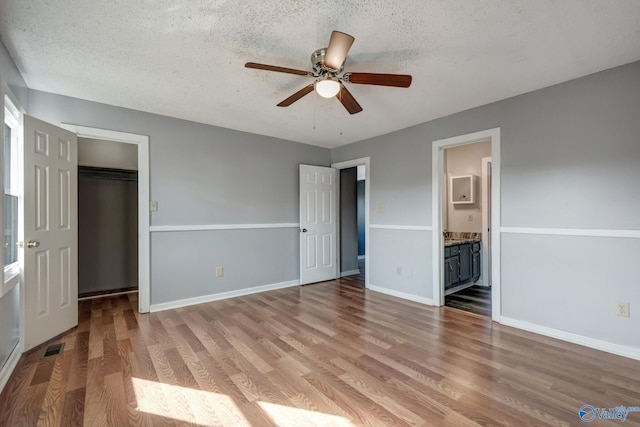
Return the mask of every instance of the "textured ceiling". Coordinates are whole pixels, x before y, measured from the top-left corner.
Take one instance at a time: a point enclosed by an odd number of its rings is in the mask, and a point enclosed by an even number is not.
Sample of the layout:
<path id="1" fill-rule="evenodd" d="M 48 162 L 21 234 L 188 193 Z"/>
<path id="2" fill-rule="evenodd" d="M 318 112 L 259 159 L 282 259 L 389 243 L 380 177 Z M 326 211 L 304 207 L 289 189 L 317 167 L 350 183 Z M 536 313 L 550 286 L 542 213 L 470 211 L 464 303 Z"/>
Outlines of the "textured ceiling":
<path id="1" fill-rule="evenodd" d="M 0 36 L 30 88 L 204 123 L 328 147 L 333 147 L 379 135 L 426 121 L 640 59 L 640 0 L 408 0 L 404 1 L 254 0 L 109 0 L 1 0 L 0 5 Z M 310 71 L 310 53 L 327 45 L 332 29 L 352 34 L 356 39 L 347 59 L 345 71 L 413 74 L 413 85 L 407 89 L 359 85 L 348 86 L 365 111 L 351 117 L 337 99 L 323 99 L 313 93 L 284 109 L 275 105 L 311 81 L 306 77 L 243 68 L 248 60 Z"/>

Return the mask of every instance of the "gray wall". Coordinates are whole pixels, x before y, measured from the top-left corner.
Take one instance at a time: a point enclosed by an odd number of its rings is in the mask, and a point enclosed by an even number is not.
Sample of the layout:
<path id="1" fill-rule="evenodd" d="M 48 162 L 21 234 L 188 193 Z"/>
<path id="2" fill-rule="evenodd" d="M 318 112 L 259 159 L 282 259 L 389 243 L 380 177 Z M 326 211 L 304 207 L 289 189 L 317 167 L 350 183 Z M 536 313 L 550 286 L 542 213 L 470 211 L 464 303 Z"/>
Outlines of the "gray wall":
<path id="1" fill-rule="evenodd" d="M 6 294 L 0 298 L 0 371 L 1 371 L 11 353 L 16 346 L 19 340 L 19 324 L 20 290 L 19 286 L 16 286 Z"/>
<path id="2" fill-rule="evenodd" d="M 367 156 L 371 157 L 371 223 L 392 225 L 431 225 L 431 151 L 432 141 L 496 127 L 501 127 L 502 227 L 640 230 L 640 197 L 636 197 L 640 178 L 640 61 L 631 64 L 446 117 L 376 138 L 332 149 L 332 163 Z M 626 319 L 614 315 L 614 301 L 629 301 L 631 307 L 640 307 L 640 291 L 635 263 L 626 257 L 640 257 L 640 247 L 637 239 L 557 236 L 540 237 L 535 235 L 502 233 L 502 314 L 510 318 L 618 344 L 640 347 L 638 314 Z M 430 231 L 373 230 L 371 234 L 371 283 L 392 290 L 432 298 Z M 403 282 L 395 273 L 398 262 L 413 270 L 413 284 Z M 385 212 L 376 212 L 377 203 L 385 203 Z M 620 252 L 618 262 L 610 258 Z M 390 244 L 399 252 L 391 254 Z"/>
<path id="3" fill-rule="evenodd" d="M 21 107 L 28 111 L 28 94 L 29 90 L 24 80 L 2 42 L 0 40 L 0 74 L 18 100 L 21 105 Z"/>
<path id="4" fill-rule="evenodd" d="M 331 162 L 328 149 L 247 133 L 36 91 L 30 91 L 30 114 L 54 124 L 65 122 L 150 136 L 150 172 L 151 200 L 158 200 L 159 210 L 151 215 L 151 226 L 286 223 L 299 223 L 298 167 L 300 163 L 328 166 Z M 280 228 L 271 230 L 249 230 L 153 232 L 151 240 L 151 303 L 156 304 L 299 279 L 299 234 L 297 228 Z M 215 278 L 215 266 L 224 266 L 224 278 Z"/>
<path id="5" fill-rule="evenodd" d="M 154 304 L 198 297 L 206 295 L 230 292 L 258 286 L 279 284 L 299 280 L 299 228 L 287 228 L 285 229 L 258 229 L 170 232 L 152 233 L 152 303 Z M 224 266 L 224 277 L 215 277 L 215 266 Z"/>
<path id="6" fill-rule="evenodd" d="M 357 223 L 357 169 L 354 167 L 340 170 L 340 237 L 341 261 L 340 272 L 346 272 L 352 271 L 358 269 L 358 246 Z"/>

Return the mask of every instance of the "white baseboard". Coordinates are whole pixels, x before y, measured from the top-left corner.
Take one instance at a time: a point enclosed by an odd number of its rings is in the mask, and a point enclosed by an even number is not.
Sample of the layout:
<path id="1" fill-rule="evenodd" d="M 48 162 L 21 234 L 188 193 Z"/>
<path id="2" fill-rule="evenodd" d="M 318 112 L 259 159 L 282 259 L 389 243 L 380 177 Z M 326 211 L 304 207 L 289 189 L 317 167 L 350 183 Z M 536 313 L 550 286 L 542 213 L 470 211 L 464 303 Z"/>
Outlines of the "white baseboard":
<path id="1" fill-rule="evenodd" d="M 340 277 L 342 277 L 354 275 L 358 275 L 360 274 L 360 270 L 358 269 L 354 269 L 356 270 L 352 270 L 343 272 L 340 273 Z"/>
<path id="2" fill-rule="evenodd" d="M 170 225 L 150 226 L 150 232 L 164 232 L 187 231 L 200 231 L 223 230 L 263 229 L 280 228 L 299 228 L 299 223 L 269 223 L 265 224 L 213 224 L 191 225 Z"/>
<path id="3" fill-rule="evenodd" d="M 390 289 L 373 285 L 368 283 L 367 289 L 389 295 L 419 303 L 427 305 L 433 305 L 433 300 L 428 298 L 418 296 Z"/>
<path id="4" fill-rule="evenodd" d="M 84 297 L 78 298 L 78 301 L 88 300 L 95 299 L 105 298 L 123 295 L 134 293 L 138 293 L 138 290 L 134 290 L 130 291 L 127 291 L 111 293 L 107 294 L 97 295 L 86 297 Z"/>
<path id="5" fill-rule="evenodd" d="M 6 362 L 3 368 L 0 372 L 0 393 L 1 393 L 18 363 L 21 355 L 20 350 L 20 345 L 18 344 L 13 350 Z"/>
<path id="6" fill-rule="evenodd" d="M 291 281 L 259 286 L 232 291 L 213 294 L 162 303 L 158 304 L 151 304 L 150 308 L 150 312 L 154 312 L 183 307 L 203 303 L 226 299 L 241 296 L 290 287 L 297 286 L 300 284 L 299 280 Z"/>
<path id="7" fill-rule="evenodd" d="M 575 236 L 598 237 L 627 238 L 631 238 L 640 239 L 640 230 L 599 229 L 577 229 L 555 228 L 516 227 L 500 227 L 500 233 L 519 234 L 552 235 L 550 236 Z"/>
<path id="8" fill-rule="evenodd" d="M 430 231 L 434 228 L 432 226 L 416 225 L 402 225 L 380 224 L 370 224 L 369 227 L 375 229 L 401 230 L 422 231 Z"/>
<path id="9" fill-rule="evenodd" d="M 640 348 L 626 346 L 605 341 L 572 333 L 515 319 L 505 317 L 501 317 L 499 322 L 504 325 L 520 329 L 580 345 L 640 361 Z"/>

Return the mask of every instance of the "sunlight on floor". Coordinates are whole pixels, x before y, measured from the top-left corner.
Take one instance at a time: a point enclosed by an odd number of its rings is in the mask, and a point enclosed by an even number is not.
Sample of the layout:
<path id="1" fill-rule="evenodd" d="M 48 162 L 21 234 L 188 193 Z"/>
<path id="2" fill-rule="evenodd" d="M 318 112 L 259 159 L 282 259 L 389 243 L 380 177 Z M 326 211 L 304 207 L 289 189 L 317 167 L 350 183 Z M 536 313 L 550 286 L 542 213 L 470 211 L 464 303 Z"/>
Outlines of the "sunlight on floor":
<path id="1" fill-rule="evenodd" d="M 264 402 L 257 402 L 263 410 L 270 417 L 273 422 L 279 426 L 345 426 L 350 427 L 355 425 L 348 419 L 340 416 L 286 406 Z"/>
<path id="2" fill-rule="evenodd" d="M 137 404 L 137 410 L 166 418 L 204 426 L 217 425 L 251 425 L 230 396 L 212 392 L 194 389 L 137 378 L 131 378 Z M 267 416 L 278 426 L 338 426 L 353 427 L 353 423 L 346 417 L 259 401 L 258 404 Z"/>
<path id="3" fill-rule="evenodd" d="M 241 411 L 229 396 L 208 391 L 198 390 L 136 378 L 132 378 L 133 387 L 139 411 L 199 425 L 251 425 L 243 415 Z"/>

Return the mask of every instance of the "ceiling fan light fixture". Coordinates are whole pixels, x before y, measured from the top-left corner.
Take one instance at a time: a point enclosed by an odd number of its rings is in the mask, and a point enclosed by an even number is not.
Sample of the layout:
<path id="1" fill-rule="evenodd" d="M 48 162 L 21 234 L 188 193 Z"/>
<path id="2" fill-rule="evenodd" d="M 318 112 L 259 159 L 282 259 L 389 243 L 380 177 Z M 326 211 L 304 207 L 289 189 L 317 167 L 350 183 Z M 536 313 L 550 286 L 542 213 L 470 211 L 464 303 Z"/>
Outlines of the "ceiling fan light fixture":
<path id="1" fill-rule="evenodd" d="M 331 98 L 337 95 L 340 90 L 341 85 L 340 85 L 339 81 L 333 79 L 329 77 L 326 79 L 320 79 L 315 82 L 315 89 L 317 93 L 321 96 L 325 98 Z"/>
<path id="2" fill-rule="evenodd" d="M 287 107 L 314 91 L 319 95 L 325 98 L 331 98 L 336 97 L 345 108 L 349 114 L 355 114 L 364 111 L 360 105 L 346 87 L 344 83 L 407 88 L 411 85 L 412 75 L 371 73 L 365 72 L 349 72 L 343 73 L 344 66 L 347 55 L 354 41 L 354 37 L 338 31 L 333 31 L 328 46 L 314 51 L 310 56 L 312 71 L 306 71 L 285 67 L 249 62 L 245 64 L 245 68 L 250 68 L 304 76 L 314 78 L 314 82 L 308 84 L 276 105 L 280 107 Z"/>

